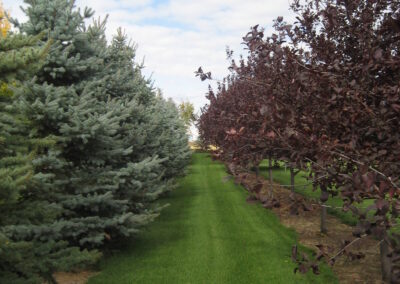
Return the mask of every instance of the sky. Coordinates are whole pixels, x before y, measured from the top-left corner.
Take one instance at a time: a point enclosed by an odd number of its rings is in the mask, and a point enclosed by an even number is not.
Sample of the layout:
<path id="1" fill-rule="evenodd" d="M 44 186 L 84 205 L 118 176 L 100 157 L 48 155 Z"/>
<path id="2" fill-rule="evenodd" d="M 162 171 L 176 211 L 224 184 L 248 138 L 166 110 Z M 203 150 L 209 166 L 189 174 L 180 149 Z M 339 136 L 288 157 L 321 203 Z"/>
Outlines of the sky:
<path id="1" fill-rule="evenodd" d="M 95 18 L 104 18 L 108 14 L 107 38 L 111 39 L 118 27 L 122 27 L 126 33 L 138 46 L 136 61 L 140 62 L 144 61 L 144 74 L 154 80 L 154 85 L 162 90 L 164 97 L 171 98 L 177 103 L 184 101 L 189 101 L 193 103 L 197 112 L 207 101 L 205 97 L 210 82 L 201 82 L 193 72 L 202 66 L 204 71 L 211 71 L 215 79 L 221 79 L 228 74 L 227 68 L 229 63 L 226 57 L 226 47 L 233 49 L 236 55 L 246 54 L 241 44 L 242 40 L 251 27 L 258 24 L 265 28 L 267 32 L 271 30 L 272 23 L 278 16 L 282 16 L 289 21 L 293 21 L 294 17 L 293 13 L 289 11 L 290 0 L 156 0 L 76 0 L 76 6 L 82 8 L 89 7 L 95 10 Z M 21 22 L 25 21 L 26 17 L 19 7 L 24 4 L 22 0 L 3 0 L 4 7 L 16 18 Z"/>

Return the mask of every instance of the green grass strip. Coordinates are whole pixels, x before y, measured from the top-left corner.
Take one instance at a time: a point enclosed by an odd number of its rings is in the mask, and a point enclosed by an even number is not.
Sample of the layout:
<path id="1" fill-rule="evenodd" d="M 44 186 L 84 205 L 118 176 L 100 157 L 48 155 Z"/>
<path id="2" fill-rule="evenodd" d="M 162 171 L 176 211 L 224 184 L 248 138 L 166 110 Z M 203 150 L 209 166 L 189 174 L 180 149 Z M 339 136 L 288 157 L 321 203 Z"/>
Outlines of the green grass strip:
<path id="1" fill-rule="evenodd" d="M 180 186 L 162 201 L 171 204 L 161 214 L 159 218 L 137 237 L 131 240 L 124 249 L 111 256 L 105 257 L 101 264 L 101 273 L 90 279 L 89 284 L 102 283 L 172 283 L 300 283 L 337 283 L 337 279 L 327 266 L 323 266 L 321 275 L 317 276 L 310 273 L 303 275 L 293 273 L 295 265 L 290 261 L 291 246 L 296 243 L 296 235 L 294 231 L 284 227 L 274 214 L 258 205 L 253 205 L 246 202 L 247 193 L 243 188 L 230 181 L 223 183 L 222 178 L 227 175 L 224 166 L 220 163 L 211 161 L 206 153 L 194 153 L 192 164 L 188 175 L 179 181 Z"/>

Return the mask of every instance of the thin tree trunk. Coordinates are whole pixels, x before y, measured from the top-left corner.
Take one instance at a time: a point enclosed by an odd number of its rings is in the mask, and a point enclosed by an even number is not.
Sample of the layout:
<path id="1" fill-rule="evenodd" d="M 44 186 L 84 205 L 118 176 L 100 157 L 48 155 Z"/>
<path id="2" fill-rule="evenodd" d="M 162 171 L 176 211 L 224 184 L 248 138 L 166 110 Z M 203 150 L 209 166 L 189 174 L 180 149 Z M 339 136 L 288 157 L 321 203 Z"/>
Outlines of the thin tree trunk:
<path id="1" fill-rule="evenodd" d="M 386 283 L 394 283 L 392 282 L 391 271 L 391 264 L 390 260 L 387 256 L 389 252 L 389 247 L 386 241 L 384 240 L 383 240 L 380 245 L 381 268 L 382 270 L 382 280 Z"/>
<path id="2" fill-rule="evenodd" d="M 320 231 L 321 233 L 326 234 L 327 232 L 327 227 L 326 223 L 327 215 L 327 211 L 326 202 L 324 202 L 322 203 L 321 214 Z M 314 186 L 316 187 L 316 185 L 314 182 Z M 315 178 L 314 176 L 314 180 L 315 182 Z"/>
<path id="3" fill-rule="evenodd" d="M 269 178 L 270 184 L 272 187 L 273 182 L 272 169 L 272 160 L 270 156 L 269 161 Z"/>
<path id="4" fill-rule="evenodd" d="M 313 184 L 312 182 L 313 187 L 313 191 L 316 191 L 317 187 L 316 181 L 316 177 L 314 173 L 313 178 Z"/>
<path id="5" fill-rule="evenodd" d="M 295 173 L 293 168 L 291 166 L 290 168 L 290 181 L 291 191 L 294 192 L 295 188 Z"/>
<path id="6" fill-rule="evenodd" d="M 321 233 L 322 233 L 326 234 L 327 232 L 326 224 L 327 212 L 327 206 L 326 208 L 325 203 L 321 204 L 323 205 L 321 209 L 321 220 L 320 229 Z"/>
<path id="7" fill-rule="evenodd" d="M 259 166 L 257 165 L 258 166 L 254 166 L 255 173 L 257 178 L 259 177 Z"/>
<path id="8" fill-rule="evenodd" d="M 321 213 L 320 228 L 320 232 L 326 234 L 327 232 L 327 227 L 326 223 L 327 215 L 327 208 L 325 205 L 327 204 L 324 202 L 322 202 Z M 316 191 L 317 188 L 316 177 L 314 173 L 313 180 L 313 191 Z"/>

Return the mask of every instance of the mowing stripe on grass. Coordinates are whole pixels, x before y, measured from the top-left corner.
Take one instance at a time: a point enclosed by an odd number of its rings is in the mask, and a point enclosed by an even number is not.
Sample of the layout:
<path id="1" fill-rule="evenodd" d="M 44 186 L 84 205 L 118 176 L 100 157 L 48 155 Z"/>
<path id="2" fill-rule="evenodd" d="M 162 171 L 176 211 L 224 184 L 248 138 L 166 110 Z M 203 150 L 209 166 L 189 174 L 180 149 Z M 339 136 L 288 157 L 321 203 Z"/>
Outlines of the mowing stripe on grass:
<path id="1" fill-rule="evenodd" d="M 207 154 L 197 153 L 193 155 L 192 164 L 188 175 L 180 180 L 179 187 L 163 200 L 171 205 L 161 213 L 159 218 L 143 232 L 129 243 L 126 248 L 110 257 L 106 257 L 101 265 L 102 273 L 90 279 L 89 284 L 104 283 L 262 283 L 338 283 L 332 271 L 323 266 L 321 275 L 315 276 L 311 274 L 301 275 L 293 273 L 294 265 L 290 260 L 291 246 L 296 243 L 296 237 L 294 232 L 282 226 L 275 215 L 258 205 L 251 205 L 246 202 L 246 192 L 242 187 L 234 185 L 232 181 L 224 183 L 222 179 L 226 174 L 224 165 L 211 161 Z"/>

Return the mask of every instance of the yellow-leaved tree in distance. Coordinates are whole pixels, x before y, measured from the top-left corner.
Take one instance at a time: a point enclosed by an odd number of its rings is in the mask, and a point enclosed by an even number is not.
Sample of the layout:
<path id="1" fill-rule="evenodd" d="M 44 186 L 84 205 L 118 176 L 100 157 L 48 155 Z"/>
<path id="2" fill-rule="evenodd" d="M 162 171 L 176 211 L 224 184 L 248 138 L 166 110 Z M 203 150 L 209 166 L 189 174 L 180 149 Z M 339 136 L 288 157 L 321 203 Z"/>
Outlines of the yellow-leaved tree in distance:
<path id="1" fill-rule="evenodd" d="M 11 26 L 9 21 L 7 17 L 8 13 L 4 9 L 2 1 L 0 1 L 0 32 L 3 37 L 5 37 Z"/>

